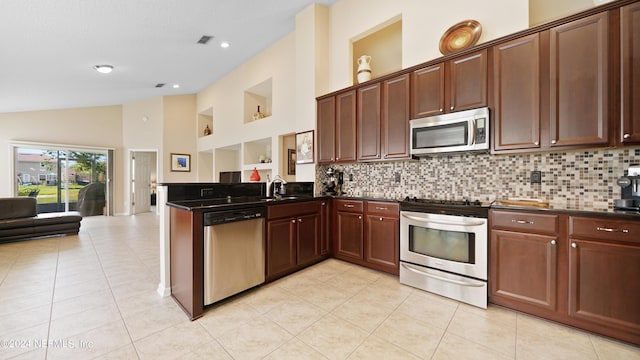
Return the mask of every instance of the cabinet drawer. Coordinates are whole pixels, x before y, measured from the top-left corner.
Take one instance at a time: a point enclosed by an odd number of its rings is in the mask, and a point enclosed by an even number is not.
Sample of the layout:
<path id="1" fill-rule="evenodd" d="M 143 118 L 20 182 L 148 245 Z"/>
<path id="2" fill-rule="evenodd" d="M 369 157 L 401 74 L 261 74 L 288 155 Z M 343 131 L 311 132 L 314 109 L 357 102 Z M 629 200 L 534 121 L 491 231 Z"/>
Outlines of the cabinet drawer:
<path id="1" fill-rule="evenodd" d="M 313 213 L 317 213 L 320 211 L 321 203 L 320 201 L 307 201 L 303 202 L 297 202 L 285 204 L 273 205 L 269 205 L 267 208 L 267 219 L 271 219 L 287 217 L 293 217 L 301 215 Z"/>
<path id="2" fill-rule="evenodd" d="M 569 219 L 569 233 L 571 237 L 590 238 L 600 240 L 625 241 L 640 244 L 640 222 L 629 220 L 605 218 L 579 217 L 571 216 Z"/>
<path id="3" fill-rule="evenodd" d="M 367 214 L 372 215 L 377 215 L 389 217 L 399 218 L 399 203 L 387 202 L 371 201 L 367 201 L 366 208 L 367 210 Z"/>
<path id="4" fill-rule="evenodd" d="M 334 201 L 334 203 L 336 211 L 348 212 L 361 213 L 363 212 L 363 201 L 357 200 L 347 200 L 339 199 Z"/>
<path id="5" fill-rule="evenodd" d="M 552 214 L 545 214 L 524 212 L 492 210 L 492 228 L 498 228 L 507 230 L 531 232 L 546 234 L 557 234 L 559 230 L 559 216 Z"/>

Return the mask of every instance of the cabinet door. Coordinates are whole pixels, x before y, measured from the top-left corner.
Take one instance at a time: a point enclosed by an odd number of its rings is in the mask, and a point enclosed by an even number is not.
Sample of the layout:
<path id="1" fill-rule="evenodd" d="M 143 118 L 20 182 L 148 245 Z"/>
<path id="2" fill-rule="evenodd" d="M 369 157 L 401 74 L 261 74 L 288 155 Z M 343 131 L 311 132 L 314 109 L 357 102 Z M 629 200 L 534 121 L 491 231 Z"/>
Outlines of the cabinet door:
<path id="1" fill-rule="evenodd" d="M 330 97 L 318 101 L 317 106 L 317 113 L 318 147 L 318 163 L 331 163 L 335 161 L 335 136 L 336 132 L 335 123 L 335 97 Z"/>
<path id="2" fill-rule="evenodd" d="M 356 102 L 355 89 L 342 94 L 336 95 L 336 152 L 335 161 L 343 162 L 356 160 Z"/>
<path id="3" fill-rule="evenodd" d="M 608 145 L 609 141 L 608 116 L 608 58 L 609 54 L 608 37 L 608 12 L 595 15 L 550 29 L 550 146 Z"/>
<path id="4" fill-rule="evenodd" d="M 622 8 L 621 23 L 621 63 L 622 101 L 622 122 L 621 141 L 624 143 L 640 143 L 640 3 L 635 3 Z"/>
<path id="5" fill-rule="evenodd" d="M 483 50 L 455 59 L 448 61 L 450 74 L 448 82 L 449 86 L 449 110 L 450 112 L 487 106 L 487 51 Z"/>
<path id="6" fill-rule="evenodd" d="M 640 333 L 640 282 L 637 277 L 640 272 L 640 247 L 606 242 L 584 241 L 577 239 L 570 239 L 569 302 L 569 316 L 586 320 L 600 324 L 625 329 L 635 333 Z"/>
<path id="7" fill-rule="evenodd" d="M 438 64 L 414 71 L 411 75 L 411 84 L 413 100 L 411 113 L 413 118 L 418 118 L 430 116 L 443 113 L 445 104 L 445 77 L 444 64 Z"/>
<path id="8" fill-rule="evenodd" d="M 409 148 L 409 130 L 410 108 L 410 79 L 408 74 L 406 74 L 395 78 L 384 81 L 383 85 L 382 124 L 382 157 L 385 159 L 398 159 L 410 157 Z"/>
<path id="9" fill-rule="evenodd" d="M 321 203 L 321 232 L 322 230 L 321 239 L 319 253 L 321 255 L 328 255 L 330 252 L 330 243 L 332 235 L 331 208 L 331 204 L 329 200 L 322 200 Z"/>
<path id="10" fill-rule="evenodd" d="M 366 238 L 365 243 L 366 253 L 365 260 L 370 263 L 378 265 L 384 270 L 393 274 L 399 274 L 399 219 L 373 215 L 368 215 L 366 219 Z"/>
<path id="11" fill-rule="evenodd" d="M 319 256 L 318 250 L 321 232 L 320 225 L 320 214 L 308 214 L 310 215 L 301 216 L 296 219 L 297 223 L 297 265 L 303 265 L 316 260 Z"/>
<path id="12" fill-rule="evenodd" d="M 267 278 L 284 273 L 296 266 L 296 219 L 290 218 L 267 221 L 266 260 L 266 276 Z"/>
<path id="13" fill-rule="evenodd" d="M 338 211 L 336 214 L 336 252 L 336 257 L 342 257 L 359 259 L 363 259 L 363 215 L 361 214 L 344 212 Z"/>
<path id="14" fill-rule="evenodd" d="M 539 36 L 538 33 L 495 46 L 493 51 L 494 57 L 494 99 L 495 103 L 493 107 L 494 131 L 494 150 L 527 149 L 540 147 L 540 85 Z"/>
<path id="15" fill-rule="evenodd" d="M 557 238 L 553 236 L 538 235 L 496 230 L 492 230 L 490 241 L 490 291 L 492 299 L 499 298 L 531 305 L 545 309 L 555 311 L 557 302 Z"/>
<path id="16" fill-rule="evenodd" d="M 376 160 L 381 158 L 381 148 L 380 144 L 381 138 L 380 133 L 381 129 L 380 104 L 380 83 L 376 83 L 357 90 L 358 100 L 357 122 L 358 136 L 357 140 L 358 144 L 358 160 Z"/>

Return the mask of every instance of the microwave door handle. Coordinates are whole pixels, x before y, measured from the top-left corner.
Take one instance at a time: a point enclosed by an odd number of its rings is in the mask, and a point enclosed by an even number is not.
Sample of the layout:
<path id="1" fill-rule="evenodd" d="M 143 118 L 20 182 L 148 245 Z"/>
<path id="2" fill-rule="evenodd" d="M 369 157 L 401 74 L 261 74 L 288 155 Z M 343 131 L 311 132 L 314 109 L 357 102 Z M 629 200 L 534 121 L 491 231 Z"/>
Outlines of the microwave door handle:
<path id="1" fill-rule="evenodd" d="M 459 223 L 444 222 L 440 221 L 436 221 L 419 217 L 403 214 L 402 216 L 408 219 L 424 223 L 425 224 L 430 223 L 444 225 L 454 225 L 473 226 L 484 225 L 485 223 L 481 221 L 478 221 L 464 220 Z"/>
<path id="2" fill-rule="evenodd" d="M 471 121 L 471 128 L 469 142 L 468 140 L 469 145 L 474 145 L 475 143 L 475 138 L 476 124 L 476 120 L 474 117 Z"/>

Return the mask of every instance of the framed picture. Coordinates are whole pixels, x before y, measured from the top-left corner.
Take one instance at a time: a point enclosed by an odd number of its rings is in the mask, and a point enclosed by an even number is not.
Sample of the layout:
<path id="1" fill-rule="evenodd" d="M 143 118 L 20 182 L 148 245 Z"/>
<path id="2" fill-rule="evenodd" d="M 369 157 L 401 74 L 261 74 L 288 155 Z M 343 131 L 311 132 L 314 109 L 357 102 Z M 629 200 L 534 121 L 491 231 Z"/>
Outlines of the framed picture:
<path id="1" fill-rule="evenodd" d="M 287 175 L 295 175 L 296 173 L 296 150 L 294 149 L 287 149 L 287 161 L 288 159 Z"/>
<path id="2" fill-rule="evenodd" d="M 310 163 L 314 163 L 314 130 L 304 132 L 296 133 L 296 163 L 299 164 Z"/>
<path id="3" fill-rule="evenodd" d="M 190 172 L 191 167 L 190 160 L 190 154 L 179 154 L 171 153 L 171 172 Z"/>

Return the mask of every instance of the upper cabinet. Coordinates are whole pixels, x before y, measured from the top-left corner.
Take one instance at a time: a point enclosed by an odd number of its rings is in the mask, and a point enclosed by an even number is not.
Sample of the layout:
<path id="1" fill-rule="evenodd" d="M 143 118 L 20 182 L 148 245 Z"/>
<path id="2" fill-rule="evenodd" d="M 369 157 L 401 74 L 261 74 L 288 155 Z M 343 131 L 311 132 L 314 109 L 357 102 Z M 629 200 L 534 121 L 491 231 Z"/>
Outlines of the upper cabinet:
<path id="1" fill-rule="evenodd" d="M 608 74 L 610 49 L 608 39 L 608 12 L 604 12 L 549 29 L 549 54 L 550 58 L 549 71 L 550 147 L 565 146 L 609 145 L 609 78 Z"/>
<path id="2" fill-rule="evenodd" d="M 351 90 L 319 100 L 317 104 L 318 153 L 318 163 L 323 164 L 338 162 L 345 162 L 356 161 L 356 90 Z"/>
<path id="3" fill-rule="evenodd" d="M 373 84 L 357 89 L 357 100 L 358 104 L 357 108 L 358 150 L 358 160 L 373 160 L 381 158 L 381 135 L 381 118 L 380 113 L 381 87 L 380 83 L 373 83 Z"/>
<path id="4" fill-rule="evenodd" d="M 620 141 L 624 144 L 636 144 L 640 143 L 640 3 L 635 3 L 621 8 L 621 32 L 620 36 L 621 40 L 621 95 L 622 105 Z"/>
<path id="5" fill-rule="evenodd" d="M 540 148 L 540 82 L 539 37 L 538 33 L 514 40 L 495 46 L 493 50 L 494 77 L 493 84 L 494 99 L 493 110 L 493 141 L 495 150 L 530 149 Z"/>
<path id="6" fill-rule="evenodd" d="M 412 95 L 413 101 L 412 118 L 419 118 L 444 113 L 464 110 L 486 106 L 487 102 L 487 50 L 483 50 L 453 59 L 443 63 L 430 66 L 412 72 Z"/>

